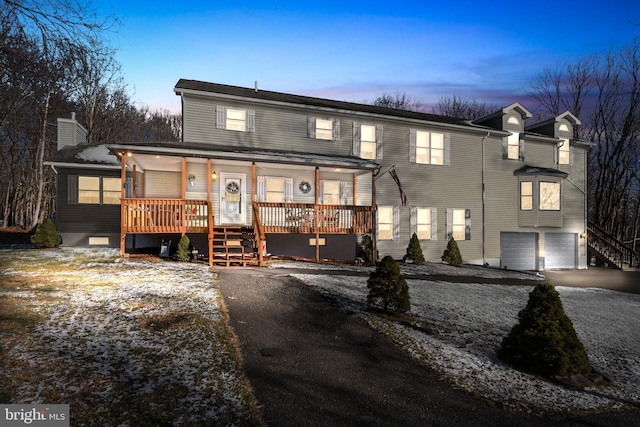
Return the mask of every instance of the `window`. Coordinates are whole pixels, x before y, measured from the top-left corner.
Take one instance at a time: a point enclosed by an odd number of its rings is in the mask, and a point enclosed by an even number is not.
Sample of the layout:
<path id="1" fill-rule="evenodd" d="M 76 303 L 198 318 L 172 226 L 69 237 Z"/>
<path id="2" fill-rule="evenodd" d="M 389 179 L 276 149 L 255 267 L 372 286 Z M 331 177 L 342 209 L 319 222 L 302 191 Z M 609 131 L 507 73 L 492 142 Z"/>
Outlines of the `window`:
<path id="1" fill-rule="evenodd" d="M 332 140 L 333 138 L 333 121 L 331 120 L 320 119 L 316 119 L 316 123 L 315 136 L 317 139 Z"/>
<path id="2" fill-rule="evenodd" d="M 78 176 L 78 203 L 89 204 L 100 204 L 100 177 L 94 177 Z"/>
<path id="3" fill-rule="evenodd" d="M 520 184 L 520 210 L 533 210 L 533 182 L 529 181 L 522 181 Z"/>
<path id="4" fill-rule="evenodd" d="M 539 210 L 550 211 L 560 211 L 560 183 L 556 182 L 549 182 L 541 181 L 539 184 L 539 194 L 540 198 L 539 203 Z"/>
<path id="5" fill-rule="evenodd" d="M 360 157 L 367 159 L 376 159 L 376 130 L 375 126 L 367 125 L 361 125 L 361 137 L 360 144 L 361 146 Z"/>
<path id="6" fill-rule="evenodd" d="M 412 234 L 416 234 L 419 240 L 437 240 L 437 212 L 435 208 L 431 208 L 411 207 L 411 222 Z"/>
<path id="7" fill-rule="evenodd" d="M 266 202 L 272 202 L 281 203 L 285 201 L 285 182 L 284 178 L 270 177 L 266 177 Z"/>
<path id="8" fill-rule="evenodd" d="M 469 240 L 471 239 L 470 232 L 470 227 L 471 209 L 447 209 L 446 213 L 447 217 L 447 239 L 450 240 L 452 236 L 456 241 Z"/>
<path id="9" fill-rule="evenodd" d="M 121 190 L 120 178 L 112 178 L 92 176 L 85 176 L 69 175 L 68 178 L 69 185 L 68 190 L 68 204 L 120 204 Z"/>
<path id="10" fill-rule="evenodd" d="M 558 153 L 557 154 L 557 163 L 566 165 L 570 164 L 570 143 L 568 139 L 563 139 L 557 146 Z"/>
<path id="11" fill-rule="evenodd" d="M 322 190 L 323 204 L 332 205 L 336 205 L 340 204 L 340 181 L 330 180 L 325 180 L 321 183 L 323 188 Z"/>
<path id="12" fill-rule="evenodd" d="M 442 165 L 449 165 L 450 137 L 450 133 L 442 133 L 421 131 L 410 129 L 410 163 Z"/>
<path id="13" fill-rule="evenodd" d="M 378 208 L 378 240 L 393 240 L 393 223 L 394 225 L 393 216 L 393 207 L 383 206 Z"/>
<path id="14" fill-rule="evenodd" d="M 520 146 L 519 133 L 515 132 L 507 137 L 507 159 L 520 159 Z"/>
<path id="15" fill-rule="evenodd" d="M 255 114 L 254 110 L 248 109 L 230 108 L 218 105 L 216 108 L 216 128 L 219 129 L 231 130 L 245 132 L 255 132 Z"/>

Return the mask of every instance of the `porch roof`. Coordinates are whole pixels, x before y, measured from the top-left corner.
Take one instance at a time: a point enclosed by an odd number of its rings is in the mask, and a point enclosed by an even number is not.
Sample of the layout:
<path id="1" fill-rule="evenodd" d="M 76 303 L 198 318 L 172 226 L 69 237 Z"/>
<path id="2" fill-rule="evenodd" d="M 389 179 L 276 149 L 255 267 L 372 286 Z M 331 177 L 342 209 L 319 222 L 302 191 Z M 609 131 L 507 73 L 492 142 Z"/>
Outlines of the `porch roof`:
<path id="1" fill-rule="evenodd" d="M 373 170 L 378 169 L 380 165 L 372 161 L 353 156 L 342 156 L 272 150 L 243 147 L 233 147 L 202 143 L 158 142 L 138 142 L 140 143 L 106 144 L 107 148 L 115 154 L 126 153 L 170 156 L 179 157 L 257 162 L 281 164 L 327 167 L 336 167 L 363 170 Z"/>

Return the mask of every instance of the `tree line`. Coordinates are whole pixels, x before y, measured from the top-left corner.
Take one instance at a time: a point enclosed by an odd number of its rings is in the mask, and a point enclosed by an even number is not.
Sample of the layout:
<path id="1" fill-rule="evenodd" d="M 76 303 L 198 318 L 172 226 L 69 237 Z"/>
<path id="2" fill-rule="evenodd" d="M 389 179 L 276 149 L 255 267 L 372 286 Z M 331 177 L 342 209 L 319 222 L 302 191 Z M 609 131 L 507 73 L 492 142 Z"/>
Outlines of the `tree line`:
<path id="1" fill-rule="evenodd" d="M 115 58 L 115 50 L 105 42 L 105 31 L 115 31 L 119 21 L 114 17 L 101 18 L 81 0 L 53 0 L 45 2 L 38 0 L 2 0 L 0 7 L 0 226 L 31 229 L 55 212 L 55 174 L 51 169 L 43 166 L 43 160 L 57 150 L 57 118 L 69 117 L 74 111 L 79 122 L 88 129 L 87 142 L 93 144 L 133 141 L 180 140 L 181 116 L 165 111 L 153 110 L 146 106 L 137 107 L 122 77 L 120 67 Z"/>

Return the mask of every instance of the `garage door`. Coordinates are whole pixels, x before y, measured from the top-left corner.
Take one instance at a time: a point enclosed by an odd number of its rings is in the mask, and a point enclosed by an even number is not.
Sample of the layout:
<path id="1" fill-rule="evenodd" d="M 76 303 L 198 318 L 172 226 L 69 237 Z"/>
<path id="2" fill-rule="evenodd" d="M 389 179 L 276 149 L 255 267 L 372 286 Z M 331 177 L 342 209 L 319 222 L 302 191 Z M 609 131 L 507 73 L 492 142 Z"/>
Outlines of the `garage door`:
<path id="1" fill-rule="evenodd" d="M 577 267 L 577 234 L 571 233 L 545 233 L 545 269 L 571 269 Z"/>
<path id="2" fill-rule="evenodd" d="M 525 233 L 501 232 L 501 267 L 514 270 L 538 270 L 538 233 Z"/>

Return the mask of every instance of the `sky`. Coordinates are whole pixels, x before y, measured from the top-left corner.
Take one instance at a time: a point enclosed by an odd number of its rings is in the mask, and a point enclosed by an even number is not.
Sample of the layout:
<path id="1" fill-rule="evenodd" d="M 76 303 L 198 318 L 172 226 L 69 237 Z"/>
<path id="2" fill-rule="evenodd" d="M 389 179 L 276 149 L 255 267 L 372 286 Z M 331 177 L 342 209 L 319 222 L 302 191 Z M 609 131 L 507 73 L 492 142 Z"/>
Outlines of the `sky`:
<path id="1" fill-rule="evenodd" d="M 92 4 L 100 15 L 116 15 L 121 23 L 107 34 L 134 100 L 140 105 L 180 113 L 180 99 L 172 90 L 180 78 L 254 88 L 256 80 L 260 89 L 353 102 L 371 102 L 382 94 L 404 93 L 431 109 L 441 97 L 456 95 L 503 106 L 519 101 L 528 108 L 526 93 L 533 79 L 545 69 L 572 62 L 591 54 L 601 54 L 628 46 L 640 35 L 640 6 L 636 0 L 582 0 L 519 2 L 497 0 L 486 2 L 461 0 L 457 2 L 357 1 L 352 2 L 328 0 L 321 2 L 292 1 L 268 2 L 253 1 L 233 2 L 203 1 L 199 2 L 98 0 Z"/>

